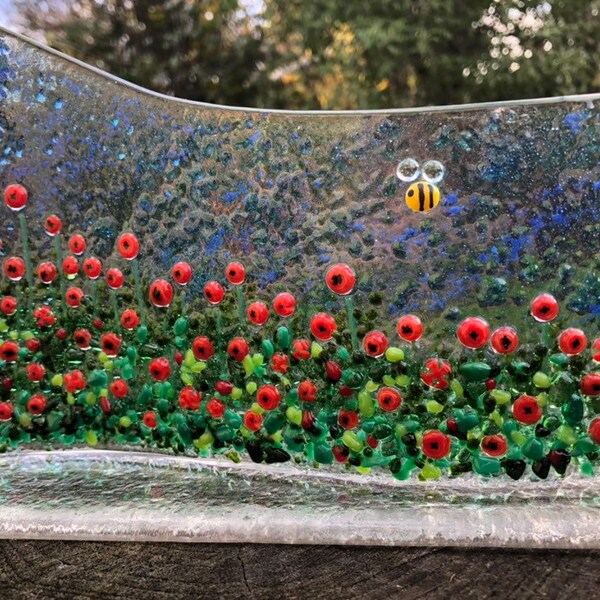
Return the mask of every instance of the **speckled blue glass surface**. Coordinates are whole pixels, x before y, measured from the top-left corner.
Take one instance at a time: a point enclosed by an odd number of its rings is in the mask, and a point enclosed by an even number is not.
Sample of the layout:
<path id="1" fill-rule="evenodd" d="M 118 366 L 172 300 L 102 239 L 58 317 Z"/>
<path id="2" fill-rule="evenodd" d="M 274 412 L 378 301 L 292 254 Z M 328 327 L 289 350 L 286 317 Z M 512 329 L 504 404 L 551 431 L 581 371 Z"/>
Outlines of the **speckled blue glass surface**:
<path id="1" fill-rule="evenodd" d="M 284 113 L 219 108 L 172 100 L 136 90 L 4 34 L 0 39 L 0 186 L 16 180 L 27 182 L 39 230 L 46 213 L 59 211 L 67 229 L 83 230 L 97 254 L 109 258 L 121 231 L 132 228 L 141 239 L 143 270 L 149 277 L 168 270 L 175 260 L 187 260 L 194 268 L 193 293 L 233 258 L 246 261 L 256 284 L 277 291 L 290 288 L 306 302 L 331 308 L 336 302 L 322 285 L 322 273 L 331 262 L 346 261 L 359 274 L 358 293 L 361 302 L 373 293 L 381 293 L 381 303 L 374 306 L 381 328 L 403 312 L 416 312 L 434 322 L 441 337 L 459 316 L 484 310 L 493 324 L 508 322 L 519 326 L 525 317 L 519 308 L 541 290 L 555 293 L 570 313 L 570 324 L 584 324 L 596 333 L 600 322 L 600 281 L 598 277 L 600 189 L 597 97 L 448 109 L 330 114 Z M 442 161 L 446 174 L 439 186 L 443 197 L 439 208 L 423 215 L 406 210 L 404 196 L 407 186 L 396 177 L 396 165 L 404 158 Z M 0 230 L 6 253 L 17 238 L 16 226 L 7 219 Z M 33 235 L 42 252 L 49 248 L 50 240 Z"/>

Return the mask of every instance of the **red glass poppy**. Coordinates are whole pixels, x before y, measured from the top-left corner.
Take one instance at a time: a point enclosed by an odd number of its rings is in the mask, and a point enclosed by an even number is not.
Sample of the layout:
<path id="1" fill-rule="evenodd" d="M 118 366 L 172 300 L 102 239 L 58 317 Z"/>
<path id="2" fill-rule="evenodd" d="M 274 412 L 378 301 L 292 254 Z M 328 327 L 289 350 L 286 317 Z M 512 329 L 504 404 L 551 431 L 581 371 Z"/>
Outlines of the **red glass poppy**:
<path id="1" fill-rule="evenodd" d="M 346 264 L 341 263 L 331 266 L 326 274 L 326 281 L 327 285 L 331 291 L 339 295 L 347 295 L 351 293 L 356 283 L 356 277 L 354 271 Z"/>
<path id="2" fill-rule="evenodd" d="M 533 317 L 540 322 L 548 322 L 553 320 L 559 315 L 559 305 L 556 299 L 550 294 L 545 293 L 538 296 L 532 301 L 530 309 Z"/>
<path id="3" fill-rule="evenodd" d="M 92 334 L 86 328 L 82 328 L 75 331 L 73 338 L 76 344 L 80 349 L 85 350 L 89 350 L 91 346 Z"/>
<path id="4" fill-rule="evenodd" d="M 150 361 L 149 368 L 149 372 L 153 379 L 160 381 L 165 381 L 170 377 L 171 373 L 171 367 L 169 362 L 166 357 L 160 357 L 154 359 Z"/>
<path id="5" fill-rule="evenodd" d="M 106 280 L 107 284 L 110 288 L 114 290 L 121 289 L 124 283 L 124 275 L 120 269 L 116 268 L 110 268 L 106 274 Z"/>
<path id="6" fill-rule="evenodd" d="M 134 329 L 139 325 L 140 319 L 135 309 L 126 309 L 122 314 L 120 320 L 122 325 L 125 329 L 130 331 Z"/>
<path id="7" fill-rule="evenodd" d="M 17 343 L 13 341 L 4 341 L 0 346 L 0 359 L 6 362 L 12 363 L 16 361 L 18 357 L 19 347 Z"/>
<path id="8" fill-rule="evenodd" d="M 536 398 L 528 395 L 521 395 L 514 403 L 512 409 L 514 418 L 519 422 L 526 425 L 532 425 L 538 422 L 542 416 L 542 410 Z"/>
<path id="9" fill-rule="evenodd" d="M 600 396 L 600 373 L 591 373 L 584 376 L 581 381 L 581 390 L 584 395 L 591 396 Z"/>
<path id="10" fill-rule="evenodd" d="M 122 338 L 116 334 L 111 332 L 109 332 L 101 336 L 100 344 L 102 351 L 108 356 L 112 358 L 116 357 L 118 355 L 122 342 Z"/>
<path id="11" fill-rule="evenodd" d="M 246 273 L 244 266 L 238 262 L 232 262 L 226 267 L 225 274 L 228 281 L 234 285 L 240 285 L 245 281 Z"/>
<path id="12" fill-rule="evenodd" d="M 84 389 L 87 383 L 82 371 L 78 370 L 76 370 L 66 373 L 63 377 L 63 384 L 65 388 L 68 392 L 74 393 Z"/>
<path id="13" fill-rule="evenodd" d="M 284 374 L 287 373 L 289 366 L 289 360 L 288 356 L 282 353 L 275 353 L 271 359 L 271 368 L 276 372 Z"/>
<path id="14" fill-rule="evenodd" d="M 592 346 L 592 359 L 596 362 L 600 362 L 600 338 L 598 338 L 593 341 Z"/>
<path id="15" fill-rule="evenodd" d="M 150 285 L 149 296 L 151 302 L 154 306 L 164 308 L 169 306 L 173 299 L 173 288 L 170 283 L 163 279 L 157 279 Z"/>
<path id="16" fill-rule="evenodd" d="M 173 278 L 176 283 L 183 286 L 187 285 L 190 281 L 192 277 L 192 270 L 190 265 L 186 262 L 181 261 L 175 264 L 172 268 L 171 274 Z"/>
<path id="17" fill-rule="evenodd" d="M 192 350 L 194 355 L 197 360 L 206 361 L 215 354 L 215 350 L 213 345 L 208 337 L 203 336 L 199 336 L 194 339 L 192 343 Z"/>
<path id="18" fill-rule="evenodd" d="M 157 420 L 156 413 L 153 411 L 146 411 L 143 416 L 142 420 L 144 425 L 150 429 L 153 429 L 157 427 Z"/>
<path id="19" fill-rule="evenodd" d="M 247 429 L 251 431 L 256 431 L 260 429 L 262 425 L 263 421 L 262 415 L 249 411 L 244 414 L 244 424 Z"/>
<path id="20" fill-rule="evenodd" d="M 213 397 L 207 402 L 206 407 L 207 412 L 214 418 L 222 418 L 224 414 L 226 406 L 224 402 L 217 398 Z"/>
<path id="21" fill-rule="evenodd" d="M 398 321 L 397 328 L 398 335 L 404 340 L 411 343 L 418 341 L 422 337 L 423 331 L 423 325 L 419 317 L 410 314 L 401 317 Z"/>
<path id="22" fill-rule="evenodd" d="M 137 237 L 132 233 L 123 233 L 119 238 L 117 242 L 117 249 L 119 253 L 123 258 L 127 260 L 131 260 L 135 259 L 138 255 L 140 246 Z"/>
<path id="23" fill-rule="evenodd" d="M 491 337 L 491 344 L 494 351 L 500 354 L 509 354 L 515 352 L 519 345 L 519 340 L 517 332 L 513 327 L 507 326 L 503 326 L 494 331 Z"/>
<path id="24" fill-rule="evenodd" d="M 90 257 L 85 260 L 83 264 L 83 269 L 85 273 L 89 279 L 94 280 L 98 279 L 101 274 L 102 270 L 102 264 L 99 259 L 94 257 Z"/>
<path id="25" fill-rule="evenodd" d="M 8 257 L 4 262 L 4 272 L 6 277 L 10 280 L 14 282 L 20 281 L 25 274 L 26 269 L 24 260 L 19 257 Z"/>
<path id="26" fill-rule="evenodd" d="M 27 408 L 29 413 L 37 416 L 42 414 L 46 408 L 47 401 L 44 395 L 40 394 L 35 395 L 31 396 L 27 403 Z"/>
<path id="27" fill-rule="evenodd" d="M 374 358 L 380 357 L 384 354 L 388 347 L 388 340 L 384 333 L 380 331 L 373 331 L 366 334 L 363 341 L 363 347 L 366 354 Z"/>
<path id="28" fill-rule="evenodd" d="M 281 398 L 280 394 L 277 388 L 273 385 L 267 384 L 269 385 L 263 385 L 258 388 L 257 395 L 257 402 L 263 409 L 268 410 L 274 410 L 279 405 Z"/>
<path id="29" fill-rule="evenodd" d="M 585 334 L 582 330 L 575 328 L 568 328 L 561 333 L 558 338 L 558 344 L 560 349 L 564 354 L 571 355 L 575 355 L 584 351 L 587 345 L 587 339 Z"/>
<path id="30" fill-rule="evenodd" d="M 182 408 L 189 410 L 197 410 L 200 408 L 202 400 L 202 394 L 191 386 L 186 386 L 180 391 L 179 398 L 179 403 Z"/>
<path id="31" fill-rule="evenodd" d="M 482 347 L 488 342 L 490 335 L 490 328 L 487 322 L 483 319 L 479 317 L 469 317 L 460 324 L 457 330 L 457 336 L 461 344 L 470 349 L 477 349 Z"/>
<path id="32" fill-rule="evenodd" d="M 309 380 L 305 380 L 300 383 L 298 387 L 298 394 L 299 398 L 303 401 L 314 402 L 317 398 L 317 386 L 313 382 Z"/>
<path id="33" fill-rule="evenodd" d="M 254 302 L 249 305 L 247 309 L 247 316 L 250 322 L 254 324 L 259 326 L 264 324 L 268 319 L 268 309 L 266 305 L 262 302 Z"/>
<path id="34" fill-rule="evenodd" d="M 42 380 L 46 372 L 45 368 L 42 364 L 36 363 L 32 363 L 27 366 L 26 370 L 28 379 L 34 382 L 38 382 Z"/>
<path id="35" fill-rule="evenodd" d="M 296 303 L 295 297 L 291 293 L 285 292 L 277 295 L 273 302 L 273 307 L 275 311 L 279 316 L 284 317 L 289 317 L 293 315 L 295 311 Z"/>
<path id="36" fill-rule="evenodd" d="M 12 184 L 7 187 L 4 192 L 4 197 L 7 207 L 13 211 L 17 212 L 25 208 L 29 194 L 24 186 L 17 184 Z"/>
<path id="37" fill-rule="evenodd" d="M 593 442 L 600 445 L 600 418 L 596 418 L 591 421 L 588 430 L 589 437 L 593 440 Z"/>
<path id="38" fill-rule="evenodd" d="M 318 339 L 322 341 L 330 341 L 336 329 L 336 323 L 332 316 L 326 313 L 318 313 L 312 317 L 310 325 L 312 334 Z"/>
<path id="39" fill-rule="evenodd" d="M 508 451 L 508 443 L 506 437 L 500 434 L 484 436 L 481 442 L 481 448 L 484 453 L 490 456 L 495 457 L 503 456 Z"/>
<path id="40" fill-rule="evenodd" d="M 61 232 L 62 228 L 62 222 L 60 218 L 53 214 L 48 216 L 45 220 L 44 225 L 45 230 L 48 235 L 52 237 L 57 235 Z"/>
<path id="41" fill-rule="evenodd" d="M 379 405 L 384 411 L 391 412 L 397 410 L 401 404 L 402 400 L 401 394 L 396 389 L 389 387 L 382 387 L 378 392 L 377 396 L 377 400 Z"/>
<path id="42" fill-rule="evenodd" d="M 9 402 L 0 402 L 0 421 L 6 421 L 11 419 L 14 411 L 13 405 Z"/>
<path id="43" fill-rule="evenodd" d="M 129 387 L 126 381 L 120 378 L 115 380 L 111 383 L 109 387 L 110 391 L 114 397 L 119 398 L 124 398 L 128 393 Z"/>
<path id="44" fill-rule="evenodd" d="M 429 386 L 438 389 L 446 389 L 449 384 L 448 378 L 452 371 L 452 367 L 448 361 L 438 358 L 431 358 L 426 361 L 424 369 L 421 374 L 421 378 L 424 383 Z"/>
<path id="45" fill-rule="evenodd" d="M 40 328 L 47 328 L 51 326 L 55 323 L 56 319 L 52 311 L 49 306 L 45 305 L 34 308 L 33 315 L 36 320 L 37 324 Z M 66 331 L 65 336 L 66 338 Z"/>
<path id="46" fill-rule="evenodd" d="M 69 240 L 68 245 L 70 250 L 74 255 L 78 256 L 84 253 L 87 247 L 87 244 L 84 237 L 80 234 L 74 234 Z"/>
<path id="47" fill-rule="evenodd" d="M 47 285 L 52 283 L 56 277 L 57 273 L 57 269 L 53 262 L 44 262 L 39 265 L 37 270 L 38 276 L 42 282 Z"/>
<path id="48" fill-rule="evenodd" d="M 64 258 L 62 265 L 63 272 L 68 276 L 73 276 L 78 273 L 79 267 L 78 260 L 73 256 L 68 256 Z"/>
<path id="49" fill-rule="evenodd" d="M 67 304 L 71 307 L 78 308 L 81 304 L 81 300 L 83 299 L 84 295 L 83 291 L 77 287 L 72 287 L 67 290 L 66 295 L 66 300 Z"/>
<path id="50" fill-rule="evenodd" d="M 8 316 L 15 314 L 17 310 L 17 303 L 16 299 L 12 296 L 4 296 L 0 302 L 0 309 L 2 313 Z"/>
<path id="51" fill-rule="evenodd" d="M 248 353 L 249 351 L 249 347 L 246 341 L 242 337 L 237 337 L 232 340 L 228 345 L 227 351 L 230 357 L 238 362 L 242 362 Z"/>
<path id="52" fill-rule="evenodd" d="M 30 352 L 34 353 L 38 351 L 41 347 L 41 343 L 39 339 L 35 338 L 31 338 L 26 341 L 26 346 Z"/>
<path id="53" fill-rule="evenodd" d="M 310 350 L 310 342 L 305 339 L 296 339 L 292 344 L 292 355 L 297 361 L 309 359 L 311 355 Z"/>
<path id="54" fill-rule="evenodd" d="M 451 447 L 451 441 L 449 436 L 438 430 L 432 430 L 424 433 L 422 441 L 422 448 L 423 454 L 429 458 L 436 460 L 437 459 L 442 459 L 449 454 Z"/>
<path id="55" fill-rule="evenodd" d="M 344 429 L 348 430 L 357 427 L 359 420 L 359 416 L 357 412 L 348 409 L 342 408 L 338 414 L 338 424 Z"/>
<path id="56" fill-rule="evenodd" d="M 213 305 L 217 305 L 223 300 L 225 293 L 223 286 L 217 281 L 209 281 L 204 287 L 204 295 L 206 299 L 209 303 Z"/>

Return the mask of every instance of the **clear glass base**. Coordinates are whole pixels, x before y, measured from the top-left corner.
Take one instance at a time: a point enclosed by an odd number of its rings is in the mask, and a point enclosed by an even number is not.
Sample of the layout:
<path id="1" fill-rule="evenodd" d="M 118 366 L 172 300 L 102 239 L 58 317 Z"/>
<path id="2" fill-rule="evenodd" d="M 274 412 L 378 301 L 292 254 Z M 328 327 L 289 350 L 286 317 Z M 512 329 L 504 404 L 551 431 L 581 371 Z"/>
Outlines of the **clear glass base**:
<path id="1" fill-rule="evenodd" d="M 389 478 L 283 465 L 236 464 L 218 459 L 202 459 L 120 451 L 73 450 L 45 452 L 22 451 L 0 457 L 0 537 L 86 540 L 290 543 L 297 544 L 433 545 L 498 546 L 544 548 L 600 548 L 600 503 L 597 479 L 573 477 L 543 481 L 521 481 L 468 479 L 435 482 L 397 481 Z"/>

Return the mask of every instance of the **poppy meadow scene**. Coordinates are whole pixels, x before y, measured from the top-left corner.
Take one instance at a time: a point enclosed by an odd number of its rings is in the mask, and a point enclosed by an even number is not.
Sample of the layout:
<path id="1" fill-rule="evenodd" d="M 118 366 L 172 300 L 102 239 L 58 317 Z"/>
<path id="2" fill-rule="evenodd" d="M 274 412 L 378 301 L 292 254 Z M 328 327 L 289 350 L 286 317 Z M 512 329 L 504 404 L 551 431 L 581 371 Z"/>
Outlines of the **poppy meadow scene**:
<path id="1" fill-rule="evenodd" d="M 416 314 L 399 316 L 392 337 L 376 329 L 359 336 L 352 295 L 357 277 L 350 264 L 333 264 L 323 271 L 323 283 L 345 308 L 345 321 L 339 324 L 331 313 L 312 311 L 306 331 L 290 323 L 298 301 L 292 292 L 282 292 L 266 301 L 252 299 L 244 290 L 248 274 L 242 262 L 233 261 L 204 286 L 202 298 L 187 293 L 193 268 L 182 260 L 148 285 L 142 283 L 138 263 L 141 246 L 134 232 L 125 232 L 117 239 L 118 260 L 106 262 L 96 256 L 81 233 L 63 231 L 61 218 L 53 214 L 44 218 L 44 233 L 53 240 L 53 254 L 33 265 L 28 243 L 27 188 L 15 183 L 4 190 L 5 204 L 19 221 L 24 255 L 4 258 L 5 295 L 0 299 L 1 363 L 0 442 L 4 450 L 24 445 L 47 447 L 78 444 L 139 447 L 206 456 L 219 453 L 236 462 L 248 458 L 257 463 L 298 462 L 316 466 L 337 463 L 364 473 L 379 468 L 402 480 L 416 473 L 423 480 L 474 472 L 482 476 L 505 474 L 517 480 L 529 470 L 541 479 L 573 469 L 591 475 L 600 445 L 600 338 L 591 341 L 579 327 L 554 327 L 561 304 L 549 293 L 539 294 L 524 310 L 529 312 L 530 328 L 538 328 L 538 341 L 523 354 L 517 329 L 507 324 L 493 330 L 482 315 L 470 315 L 457 324 L 454 343 L 462 350 L 454 361 L 428 353 L 420 343 L 428 328 Z M 194 327 L 191 311 L 208 313 L 205 331 Z M 237 310 L 223 314 L 221 306 L 228 295 Z"/>

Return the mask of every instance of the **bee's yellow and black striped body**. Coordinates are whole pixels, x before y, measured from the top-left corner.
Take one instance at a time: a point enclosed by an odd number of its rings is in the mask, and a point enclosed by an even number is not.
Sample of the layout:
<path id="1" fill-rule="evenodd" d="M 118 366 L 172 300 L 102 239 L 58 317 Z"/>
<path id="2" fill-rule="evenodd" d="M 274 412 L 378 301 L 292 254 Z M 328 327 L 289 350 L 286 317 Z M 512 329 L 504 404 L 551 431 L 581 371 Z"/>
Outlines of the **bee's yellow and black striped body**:
<path id="1" fill-rule="evenodd" d="M 405 197 L 406 203 L 410 209 L 416 212 L 427 212 L 433 209 L 440 202 L 440 190 L 434 185 L 424 181 L 419 181 L 411 185 L 406 192 Z"/>

